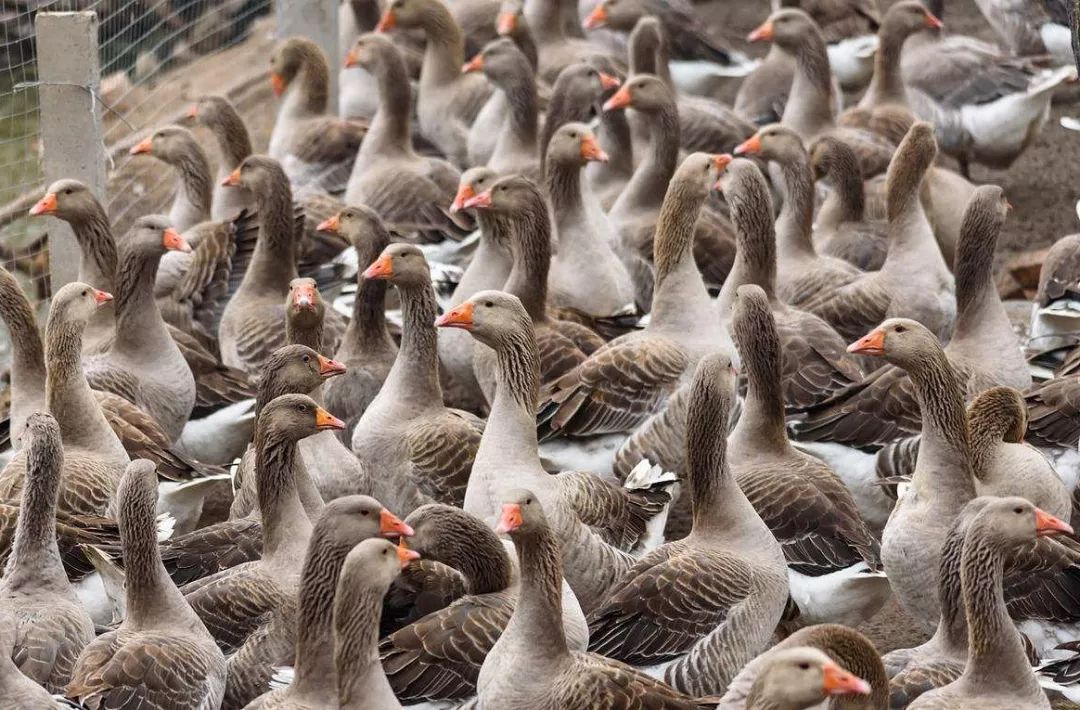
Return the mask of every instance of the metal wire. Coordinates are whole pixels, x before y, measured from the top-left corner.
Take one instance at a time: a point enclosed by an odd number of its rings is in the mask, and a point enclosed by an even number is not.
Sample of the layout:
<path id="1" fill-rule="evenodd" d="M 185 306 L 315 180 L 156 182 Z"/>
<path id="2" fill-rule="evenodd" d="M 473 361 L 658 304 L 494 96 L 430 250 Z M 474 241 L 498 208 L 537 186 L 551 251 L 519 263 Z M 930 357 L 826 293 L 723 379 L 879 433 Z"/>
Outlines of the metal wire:
<path id="1" fill-rule="evenodd" d="M 118 234 L 123 232 L 132 219 L 149 211 L 161 211 L 171 198 L 174 179 L 170 172 L 145 160 L 128 160 L 116 147 L 177 115 L 193 93 L 206 93 L 205 82 L 216 93 L 225 93 L 243 74 L 230 58 L 221 56 L 252 40 L 256 20 L 269 12 L 272 0 L 3 0 L 0 4 L 0 226 L 0 262 L 20 278 L 33 303 L 40 305 L 49 295 L 46 222 L 21 217 L 43 189 L 34 17 L 38 11 L 92 10 L 98 13 L 102 85 L 96 95 L 103 109 L 104 141 L 110 175 L 107 205 Z"/>

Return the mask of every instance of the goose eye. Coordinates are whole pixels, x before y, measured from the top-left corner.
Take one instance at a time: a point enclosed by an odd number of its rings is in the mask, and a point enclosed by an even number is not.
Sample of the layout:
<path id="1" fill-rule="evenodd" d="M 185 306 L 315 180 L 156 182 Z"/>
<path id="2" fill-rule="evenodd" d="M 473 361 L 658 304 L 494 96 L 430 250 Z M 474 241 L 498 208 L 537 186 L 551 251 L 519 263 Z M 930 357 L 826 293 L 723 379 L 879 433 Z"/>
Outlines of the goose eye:
<path id="1" fill-rule="evenodd" d="M 308 363 L 310 362 L 310 356 L 306 355 L 304 355 L 303 358 L 303 362 Z"/>
<path id="2" fill-rule="evenodd" d="M 802 662 L 798 664 L 798 667 L 803 670 L 809 670 L 810 666 L 810 664 L 806 662 Z"/>
<path id="3" fill-rule="evenodd" d="M 366 510 L 362 510 L 361 513 L 363 516 L 367 516 L 368 515 L 368 511 Z"/>
<path id="4" fill-rule="evenodd" d="M 906 327 L 901 325 L 897 325 L 895 329 L 895 332 L 900 333 L 902 333 L 906 331 Z"/>
<path id="5" fill-rule="evenodd" d="M 64 190 L 64 194 L 68 195 L 72 194 L 72 189 L 70 188 L 68 188 Z"/>
<path id="6" fill-rule="evenodd" d="M 488 308 L 492 308 L 494 304 L 490 301 L 485 301 L 484 305 Z"/>
<path id="7" fill-rule="evenodd" d="M 88 291 L 87 290 L 83 290 L 82 293 L 83 296 L 87 296 L 88 295 Z"/>
<path id="8" fill-rule="evenodd" d="M 1021 507 L 1017 507 L 1013 509 L 1013 512 L 1017 514 L 1021 514 L 1023 513 L 1023 509 Z"/>

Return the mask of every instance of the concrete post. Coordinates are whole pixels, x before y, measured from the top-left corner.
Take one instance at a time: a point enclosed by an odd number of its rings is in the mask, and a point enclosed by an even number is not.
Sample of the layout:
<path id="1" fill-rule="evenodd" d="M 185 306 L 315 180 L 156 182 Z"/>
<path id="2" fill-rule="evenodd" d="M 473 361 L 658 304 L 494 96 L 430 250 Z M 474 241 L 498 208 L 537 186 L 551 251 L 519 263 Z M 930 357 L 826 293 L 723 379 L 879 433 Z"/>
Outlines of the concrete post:
<path id="1" fill-rule="evenodd" d="M 100 82 L 97 15 L 93 12 L 39 12 L 35 18 L 40 104 L 40 127 L 43 153 L 42 166 L 46 184 L 62 178 L 75 178 L 87 184 L 97 197 L 104 202 L 106 195 L 106 171 L 100 106 L 95 98 Z M 62 285 L 77 279 L 80 260 L 80 250 L 68 223 L 49 217 L 50 278 L 54 294 Z"/>
<path id="2" fill-rule="evenodd" d="M 338 0 L 276 0 L 277 36 L 282 39 L 292 36 L 302 36 L 312 40 L 322 48 L 330 65 L 330 87 L 328 111 L 332 114 L 336 114 L 338 109 L 338 76 L 341 68 L 338 50 Z"/>

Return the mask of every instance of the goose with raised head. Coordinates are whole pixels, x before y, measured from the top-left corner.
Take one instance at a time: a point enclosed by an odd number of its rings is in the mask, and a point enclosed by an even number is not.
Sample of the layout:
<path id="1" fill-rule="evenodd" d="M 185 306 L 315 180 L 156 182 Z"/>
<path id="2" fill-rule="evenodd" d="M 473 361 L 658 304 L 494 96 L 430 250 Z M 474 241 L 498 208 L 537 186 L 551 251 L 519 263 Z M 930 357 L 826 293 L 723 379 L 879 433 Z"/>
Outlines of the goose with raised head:
<path id="1" fill-rule="evenodd" d="M 518 173 L 536 177 L 539 171 L 538 142 L 539 120 L 539 99 L 534 71 L 525 55 L 511 39 L 502 38 L 488 44 L 462 67 L 462 73 L 481 72 L 502 96 L 505 104 L 504 116 L 490 154 L 484 162 L 490 168 L 501 174 Z M 472 131 L 483 131 L 490 134 L 490 128 L 479 121 L 473 125 Z M 471 162 L 478 163 L 483 156 L 470 156 Z M 470 143 L 475 143 L 470 132 Z"/>
<path id="2" fill-rule="evenodd" d="M 404 225 L 403 231 L 415 231 L 437 241 L 444 236 L 459 237 L 471 226 L 463 216 L 448 214 L 446 210 L 456 192 L 460 176 L 457 168 L 443 159 L 418 155 L 412 147 L 411 108 L 411 92 L 402 53 L 387 37 L 377 34 L 364 34 L 355 42 L 346 60 L 346 66 L 361 66 L 372 73 L 379 86 L 380 105 L 357 157 L 345 191 L 345 202 L 351 205 L 363 204 L 374 210 L 388 226 Z M 455 120 L 450 116 L 443 116 L 449 125 Z M 419 4 L 429 0 L 407 0 Z M 429 51 L 440 45 L 431 42 Z"/>
<path id="3" fill-rule="evenodd" d="M 632 109 L 641 115 L 649 133 L 649 149 L 609 212 L 610 218 L 619 236 L 618 251 L 633 279 L 638 305 L 643 309 L 652 302 L 657 279 L 654 270 L 660 269 L 655 263 L 658 223 L 669 185 L 672 181 L 679 163 L 680 130 L 678 114 L 673 93 L 657 76 L 639 75 L 626 82 L 603 106 L 604 112 Z M 711 210 L 699 208 L 689 246 L 704 277 L 711 283 L 722 283 L 730 268 L 734 247 L 730 227 L 723 218 Z"/>
<path id="4" fill-rule="evenodd" d="M 879 544 L 860 517 L 854 498 L 837 475 L 820 459 L 793 448 L 785 428 L 781 344 L 766 292 L 756 285 L 740 286 L 731 308 L 732 331 L 749 381 L 741 415 L 730 435 L 730 462 L 736 482 L 780 543 L 787 561 L 791 598 L 800 610 L 800 620 L 809 623 L 836 622 L 854 626 L 876 614 L 890 596 L 889 580 L 880 572 Z"/>
<path id="5" fill-rule="evenodd" d="M 649 324 L 644 330 L 628 333 L 607 343 L 576 368 L 544 388 L 540 419 L 542 432 L 576 436 L 633 431 L 663 407 L 679 384 L 689 379 L 699 358 L 714 352 L 733 352 L 729 335 L 715 315 L 713 304 L 694 260 L 691 245 L 699 212 L 719 176 L 732 159 L 726 154 L 714 156 L 700 153 L 688 157 L 671 180 L 657 220 L 654 253 L 656 280 Z"/>
<path id="6" fill-rule="evenodd" d="M 375 32 L 385 32 L 398 28 L 405 30 L 416 29 L 423 33 L 427 41 L 419 81 L 416 110 L 420 131 L 430 141 L 454 164 L 461 168 L 468 167 L 467 151 L 469 127 L 492 93 L 492 88 L 483 77 L 470 74 L 462 74 L 460 70 L 465 62 L 465 42 L 459 26 L 449 9 L 439 0 L 393 0 L 386 8 Z"/>
<path id="7" fill-rule="evenodd" d="M 845 699 L 852 698 L 859 700 L 870 693 L 870 686 L 866 681 L 848 672 L 819 650 L 809 647 L 789 647 L 770 655 L 765 659 L 746 697 L 745 707 L 754 710 L 800 710 L 822 706 L 825 698 Z"/>
<path id="8" fill-rule="evenodd" d="M 821 624 L 800 629 L 778 643 L 747 664 L 732 681 L 716 710 L 753 710 L 759 707 L 752 702 L 753 690 L 760 682 L 769 684 L 769 680 L 761 680 L 776 658 L 796 650 L 803 651 L 811 649 L 824 655 L 828 661 L 860 681 L 848 683 L 847 692 L 818 692 L 815 698 L 808 692 L 805 696 L 806 706 L 815 710 L 884 710 L 888 707 L 889 687 L 882 660 L 872 642 L 857 630 L 837 624 Z"/>
<path id="9" fill-rule="evenodd" d="M 186 535 L 171 538 L 160 545 L 163 561 L 172 578 L 187 593 L 197 587 L 196 581 L 204 579 L 242 563 L 257 560 L 262 550 L 262 529 L 256 486 L 243 483 L 254 476 L 255 448 L 248 446 L 237 469 L 235 480 L 236 489 L 229 520 L 198 529 Z M 324 381 L 342 371 L 305 345 L 282 346 L 267 362 L 260 380 L 255 406 L 257 414 L 279 395 L 294 393 L 310 394 Z M 316 517 L 322 508 L 323 501 L 306 468 L 298 462 L 294 469 L 300 500 L 310 519 Z"/>
<path id="10" fill-rule="evenodd" d="M 779 124 L 792 130 L 803 140 L 809 142 L 824 135 L 832 135 L 846 141 L 855 149 L 863 175 L 868 177 L 884 171 L 894 148 L 892 144 L 875 134 L 859 129 L 835 125 L 834 93 L 826 45 L 820 29 L 809 15 L 798 9 L 782 9 L 775 12 L 747 37 L 749 41 L 772 41 L 795 57 L 795 71 L 790 92 Z"/>
<path id="11" fill-rule="evenodd" d="M 438 310 L 428 265 L 420 248 L 405 244 L 391 244 L 364 272 L 364 278 L 385 280 L 397 287 L 401 301 L 403 322 L 401 347 L 383 386 L 358 421 L 353 433 L 351 447 L 366 469 L 378 472 L 375 483 L 377 497 L 404 514 L 425 503 L 433 501 L 460 504 L 464 498 L 470 470 L 484 427 L 483 421 L 467 412 L 444 407 L 439 376 L 437 333 L 434 325 Z"/>
<path id="12" fill-rule="evenodd" d="M 338 193 L 343 187 L 368 128 L 364 122 L 345 120 L 329 114 L 329 62 L 322 49 L 313 41 L 304 37 L 295 36 L 284 39 L 275 46 L 270 56 L 270 81 L 274 93 L 281 101 L 270 138 L 267 154 L 281 163 L 292 184 Z"/>
<path id="13" fill-rule="evenodd" d="M 879 44 L 877 34 L 883 20 L 877 0 L 781 0 L 779 7 L 797 7 L 808 13 L 819 26 L 827 44 L 831 70 L 838 80 L 838 86 L 847 91 L 857 91 L 863 89 L 872 78 L 875 59 Z"/>
<path id="14" fill-rule="evenodd" d="M 849 347 L 852 352 L 885 358 L 887 362 L 905 370 L 912 383 L 922 417 L 922 435 L 911 484 L 900 497 L 886 523 L 881 540 L 881 557 L 894 593 L 901 605 L 917 623 L 928 630 L 933 628 L 941 612 L 936 592 L 943 540 L 952 521 L 966 503 L 975 497 L 975 479 L 973 475 L 970 440 L 960 380 L 938 340 L 926 327 L 911 319 L 893 318 L 887 320 Z"/>
<path id="15" fill-rule="evenodd" d="M 16 672 L 24 675 L 53 692 L 61 692 L 70 680 L 79 654 L 94 637 L 94 623 L 78 601 L 67 577 L 57 542 L 57 504 L 62 482 L 64 459 L 60 428 L 52 416 L 38 412 L 27 417 L 25 446 L 28 478 L 22 496 L 16 530 L 0 586 L 0 621 L 8 647 L 4 649 L 4 659 L 18 659 Z"/>
<path id="16" fill-rule="evenodd" d="M 949 685 L 928 691 L 915 700 L 909 707 L 924 710 L 941 709 L 958 710 L 977 709 L 1050 708 L 1050 704 L 1029 663 L 1025 650 L 1006 609 L 1003 588 L 1004 567 L 1009 558 L 1030 548 L 1038 538 L 1073 533 L 1070 526 L 1024 499 L 1015 498 L 992 498 L 971 520 L 964 541 L 960 564 L 961 585 L 967 617 L 968 656 L 963 675 Z"/>
<path id="17" fill-rule="evenodd" d="M 119 521 L 126 568 L 126 617 L 119 627 L 96 638 L 82 652 L 64 694 L 94 708 L 158 707 L 186 707 L 207 710 L 220 707 L 225 688 L 226 666 L 224 657 L 205 626 L 168 576 L 157 548 L 156 525 L 157 478 L 152 462 L 138 459 L 128 466 L 119 490 Z"/>
<path id="18" fill-rule="evenodd" d="M 907 38 L 926 28 L 939 29 L 944 25 L 926 6 L 916 0 L 906 0 L 897 3 L 888 9 L 878 30 L 879 44 L 874 61 L 874 73 L 868 88 L 858 105 L 858 109 L 873 109 L 887 104 L 908 109 L 910 105 L 901 68 L 902 51 Z"/>
<path id="19" fill-rule="evenodd" d="M 475 694 L 477 677 L 484 659 L 510 620 L 519 592 L 520 575 L 505 545 L 483 521 L 459 509 L 433 503 L 417 509 L 405 520 L 415 531 L 408 544 L 425 559 L 443 563 L 461 572 L 465 581 L 465 595 L 445 607 L 384 638 L 380 643 L 379 650 L 385 672 L 396 695 L 405 702 L 463 700 Z M 588 628 L 578 603 L 567 585 L 563 582 L 562 610 L 567 644 L 573 650 L 584 650 L 588 641 Z"/>
<path id="20" fill-rule="evenodd" d="M 477 291 L 500 288 L 505 284 L 513 265 L 513 258 L 509 241 L 511 233 L 502 216 L 490 210 L 471 208 L 469 212 L 473 215 L 479 227 L 477 246 L 457 285 L 445 304 L 450 308 L 458 306 Z M 487 411 L 487 402 L 477 380 L 474 365 L 474 343 L 467 333 L 459 331 L 447 331 L 440 334 L 438 344 L 440 359 L 446 378 L 443 383 L 445 398 L 448 404 L 469 411 L 481 413 Z M 460 179 L 458 191 L 451 206 L 452 213 L 466 210 L 465 203 L 488 189 L 500 176 L 485 165 L 464 171 Z"/>
<path id="21" fill-rule="evenodd" d="M 334 660 L 338 685 L 337 703 L 341 710 L 398 710 L 401 706 L 395 697 L 379 662 L 378 647 L 379 616 L 383 597 L 402 569 L 419 556 L 416 552 L 383 540 L 366 540 L 349 552 L 342 567 L 333 604 L 334 644 Z"/>
<path id="22" fill-rule="evenodd" d="M 754 133 L 754 124 L 742 118 L 729 107 L 715 100 L 700 96 L 679 93 L 672 79 L 670 65 L 670 38 L 661 20 L 654 16 L 643 16 L 634 26 L 629 38 L 630 76 L 642 74 L 652 74 L 663 80 L 677 97 L 680 126 L 680 145 L 684 151 L 729 152 L 738 144 Z"/>
<path id="23" fill-rule="evenodd" d="M 502 218 L 501 227 L 510 230 L 509 244 L 514 263 L 502 290 L 521 300 L 533 322 L 534 334 L 541 353 L 541 383 L 554 381 L 571 371 L 605 343 L 601 337 L 586 327 L 575 322 L 558 319 L 548 312 L 548 294 L 552 244 L 552 222 L 549 206 L 540 187 L 524 176 L 510 175 L 497 180 L 484 192 L 468 200 L 464 205 L 482 211 L 490 211 Z M 496 376 L 495 356 L 489 347 L 477 346 L 474 350 L 474 366 L 478 382 L 489 404 L 494 400 Z"/>
<path id="24" fill-rule="evenodd" d="M 125 397 L 151 415 L 160 425 L 170 441 L 178 438 L 196 402 L 195 380 L 178 346 L 171 336 L 153 296 L 154 279 L 161 257 L 169 251 L 190 252 L 191 247 L 163 216 L 145 216 L 137 220 L 119 250 L 115 295 L 115 335 L 106 350 L 85 358 L 84 367 L 90 386 Z"/>
<path id="25" fill-rule="evenodd" d="M 226 364 L 255 376 L 272 352 L 283 344 L 284 301 L 288 285 L 297 275 L 291 187 L 281 165 L 272 158 L 256 155 L 247 158 L 224 180 L 230 187 L 247 189 L 255 195 L 260 221 L 260 236 L 249 267 L 240 285 L 222 313 L 219 333 L 222 358 Z M 336 347 L 344 327 L 343 318 L 332 310 L 326 320 L 324 337 L 326 346 L 332 351 Z"/>
<path id="26" fill-rule="evenodd" d="M 177 191 L 168 215 L 171 225 L 181 233 L 211 218 L 213 183 L 208 157 L 191 132 L 180 126 L 167 126 L 158 129 L 130 149 L 130 155 L 148 155 L 158 159 L 173 167 L 177 173 Z"/>
<path id="27" fill-rule="evenodd" d="M 613 250 L 617 237 L 614 227 L 603 212 L 597 213 L 598 202 L 583 181 L 584 168 L 591 163 L 609 160 L 592 131 L 584 123 L 566 123 L 556 130 L 548 143 L 546 163 L 546 185 L 554 217 L 554 243 L 558 246 L 551 258 L 551 269 L 548 280 L 550 291 L 548 302 L 557 307 L 572 308 L 592 316 L 609 316 L 626 310 L 634 301 L 633 285 L 626 269 Z M 587 292 L 582 292 L 581 284 L 591 284 Z"/>
<path id="28" fill-rule="evenodd" d="M 116 489 L 130 459 L 119 439 L 110 427 L 84 374 L 81 354 L 83 333 L 94 312 L 113 299 L 111 295 L 78 281 L 64 286 L 53 296 L 46 331 L 45 361 L 47 365 L 45 400 L 49 411 L 59 424 L 64 446 L 63 472 L 58 507 L 59 512 L 79 515 L 108 515 L 114 508 Z M 26 486 L 27 458 L 24 451 L 19 451 L 0 472 L 0 492 L 5 500 L 17 499 Z"/>
<path id="29" fill-rule="evenodd" d="M 909 131 L 890 164 L 887 176 L 888 238 L 889 244 L 885 261 L 880 271 L 872 272 L 839 287 L 820 292 L 804 301 L 802 307 L 822 317 L 847 338 L 855 338 L 886 317 L 907 317 L 918 321 L 943 338 L 952 333 L 957 310 L 953 277 L 941 254 L 919 196 L 924 177 L 937 153 L 932 127 L 925 123 L 915 123 Z"/>
<path id="30" fill-rule="evenodd" d="M 438 318 L 438 326 L 463 328 L 496 352 L 498 381 L 490 415 L 476 456 L 465 497 L 464 510 L 488 521 L 497 514 L 500 497 L 516 485 L 529 484 L 547 502 L 566 552 L 567 580 L 586 612 L 606 597 L 611 586 L 634 561 L 624 550 L 647 545 L 665 518 L 670 477 L 649 471 L 640 474 L 622 488 L 588 472 L 566 471 L 553 476 L 545 470 L 539 457 L 535 418 L 539 387 L 540 359 L 530 317 L 521 302 L 510 294 L 485 290 Z"/>
<path id="31" fill-rule="evenodd" d="M 956 272 L 957 315 L 953 336 L 944 350 L 957 374 L 966 400 L 984 390 L 1001 384 L 1024 390 L 1030 380 L 1026 362 L 993 280 L 994 251 L 1009 207 L 999 187 L 982 185 L 965 211 L 963 235 L 958 245 Z M 805 416 L 793 426 L 799 440 L 829 442 L 862 448 L 880 447 L 900 437 L 917 433 L 921 428 L 919 402 L 910 379 L 898 368 L 881 368 L 858 383 L 805 411 Z"/>
<path id="32" fill-rule="evenodd" d="M 505 629 L 485 659 L 478 681 L 478 701 L 485 707 L 527 708 L 590 708 L 601 702 L 611 708 L 651 707 L 682 708 L 712 707 L 704 700 L 698 701 L 628 666 L 596 654 L 571 651 L 566 643 L 563 627 L 561 593 L 562 563 L 558 538 L 538 496 L 526 490 L 512 489 L 506 492 L 496 532 L 509 534 L 515 546 L 521 571 L 521 592 L 513 613 Z M 525 663 L 534 671 L 524 676 L 510 672 Z"/>
<path id="33" fill-rule="evenodd" d="M 862 273 L 848 261 L 817 254 L 812 238 L 814 202 L 813 175 L 808 156 L 799 137 L 793 130 L 775 124 L 763 128 L 735 149 L 736 155 L 751 155 L 780 164 L 782 171 L 781 189 L 784 197 L 776 228 L 776 293 L 783 301 L 799 306 L 824 292 L 830 293 L 856 279 Z"/>
<path id="34" fill-rule="evenodd" d="M 230 663 L 228 706 L 264 710 L 279 709 L 300 710 L 307 708 L 336 707 L 338 680 L 334 660 L 333 627 L 332 611 L 342 566 L 350 550 L 366 540 L 388 535 L 408 535 L 413 531 L 374 499 L 367 496 L 357 495 L 339 498 L 328 503 L 316 520 L 304 561 L 298 593 L 291 605 L 277 612 L 264 626 L 264 636 L 257 648 L 249 643 Z M 262 694 L 273 672 L 272 664 L 295 663 L 293 682 L 286 688 Z"/>
<path id="35" fill-rule="evenodd" d="M 255 471 L 263 539 L 261 559 L 239 565 L 202 581 L 196 588 L 186 591 L 186 598 L 222 648 L 232 651 L 241 648 L 251 634 L 261 625 L 264 616 L 289 604 L 297 591 L 302 560 L 311 536 L 312 523 L 303 505 L 295 472 L 298 457 L 297 441 L 325 429 L 338 428 L 344 425 L 303 394 L 286 394 L 276 398 L 264 406 L 257 418 Z"/>
<path id="36" fill-rule="evenodd" d="M 845 142 L 826 136 L 814 142 L 809 149 L 810 163 L 816 179 L 827 181 L 830 189 L 817 214 L 814 223 L 814 245 L 821 253 L 848 261 L 863 271 L 876 271 L 881 269 L 887 256 L 887 221 L 867 217 L 865 189 L 855 153 Z"/>
<path id="37" fill-rule="evenodd" d="M 385 311 L 387 284 L 380 280 L 366 279 L 358 269 L 357 288 L 350 320 L 333 359 L 345 365 L 346 371 L 342 376 L 329 381 L 323 389 L 327 407 L 336 412 L 347 425 L 339 434 L 342 442 L 348 444 L 357 422 L 384 382 L 396 357 L 398 347 L 388 332 Z M 319 230 L 337 233 L 347 238 L 355 251 L 358 264 L 372 264 L 390 243 L 390 235 L 375 211 L 363 206 L 352 206 L 344 209 L 319 225 Z"/>
<path id="38" fill-rule="evenodd" d="M 344 118 L 355 118 L 370 119 L 376 114 L 379 105 L 377 87 L 374 77 L 366 70 L 344 67 L 339 70 L 338 77 L 339 94 L 337 114 Z M 359 35 L 373 31 L 377 25 L 381 15 L 380 3 L 376 0 L 349 0 L 340 4 L 338 8 L 338 59 L 343 60 Z"/>
<path id="39" fill-rule="evenodd" d="M 706 356 L 698 365 L 690 390 L 686 419 L 686 469 L 692 507 L 692 527 L 688 536 L 648 552 L 625 573 L 606 600 L 589 614 L 590 650 L 637 666 L 650 667 L 651 675 L 663 671 L 665 679 L 682 692 L 703 695 L 721 692 L 741 667 L 765 648 L 783 614 L 788 596 L 787 570 L 781 546 L 742 492 L 727 462 L 727 435 L 729 418 L 734 402 L 734 371 L 725 355 Z"/>

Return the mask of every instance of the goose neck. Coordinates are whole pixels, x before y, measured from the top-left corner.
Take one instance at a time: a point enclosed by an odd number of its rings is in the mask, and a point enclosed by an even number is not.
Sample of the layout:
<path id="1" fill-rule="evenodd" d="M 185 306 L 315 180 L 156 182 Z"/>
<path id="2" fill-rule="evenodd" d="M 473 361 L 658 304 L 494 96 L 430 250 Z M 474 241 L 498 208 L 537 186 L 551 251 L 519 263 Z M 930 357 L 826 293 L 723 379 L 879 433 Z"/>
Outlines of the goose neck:
<path id="1" fill-rule="evenodd" d="M 717 299 L 717 308 L 722 320 L 727 321 L 738 288 L 743 285 L 754 284 L 762 288 L 771 301 L 775 298 L 776 258 L 776 240 L 775 227 L 772 216 L 772 205 L 764 179 L 758 175 L 750 174 L 749 178 L 735 177 L 735 184 L 724 192 L 729 205 L 731 217 L 736 233 L 736 253 L 732 269 L 724 283 Z"/>
<path id="2" fill-rule="evenodd" d="M 339 705 L 344 710 L 359 710 L 370 706 L 366 704 L 376 697 L 394 697 L 382 667 L 378 651 L 379 631 L 378 619 L 382 608 L 384 591 L 376 589 L 358 578 L 342 584 L 333 602 L 333 614 L 335 629 L 333 651 L 337 673 Z"/>
<path id="3" fill-rule="evenodd" d="M 939 502 L 962 505 L 975 496 L 974 484 L 971 466 L 971 450 L 963 395 L 956 374 L 941 348 L 907 368 L 913 382 L 923 421 L 922 435 L 919 444 L 918 459 L 923 465 L 916 465 L 914 481 L 917 486 L 938 491 Z"/>
<path id="4" fill-rule="evenodd" d="M 565 0 L 527 0 L 524 4 L 523 13 L 529 26 L 540 43 L 551 43 L 564 38 L 565 34 L 563 24 Z"/>
<path id="5" fill-rule="evenodd" d="M 274 293 L 280 292 L 283 285 L 297 277 L 294 240 L 294 222 L 292 192 L 283 173 L 271 182 L 268 191 L 256 191 L 257 208 L 260 216 L 260 232 L 245 283 L 268 289 Z"/>
<path id="6" fill-rule="evenodd" d="M 160 254 L 149 254 L 133 248 L 123 255 L 116 277 L 115 300 L 116 328 L 115 347 L 145 350 L 149 346 L 161 345 L 164 339 L 171 340 L 153 294 L 154 280 L 161 258 Z"/>
<path id="7" fill-rule="evenodd" d="M 942 555 L 939 570 L 938 594 L 941 611 L 941 617 L 933 638 L 947 650 L 966 654 L 968 629 L 964 606 L 961 576 L 961 562 L 964 543 L 964 530 L 954 525 L 947 535 L 942 548 Z"/>
<path id="8" fill-rule="evenodd" d="M 84 324 L 50 317 L 46 335 L 46 360 L 48 367 L 46 382 L 46 399 L 49 411 L 58 422 L 65 446 L 85 448 L 100 451 L 104 448 L 126 461 L 127 456 L 104 416 L 85 377 L 81 358 Z"/>
<path id="9" fill-rule="evenodd" d="M 679 119 L 673 99 L 656 111 L 643 113 L 649 129 L 650 143 L 649 151 L 633 174 L 626 188 L 619 198 L 617 203 L 641 206 L 660 205 L 677 166 L 680 137 Z"/>
<path id="10" fill-rule="evenodd" d="M 551 218 L 546 204 L 538 190 L 522 209 L 510 221 L 513 232 L 511 247 L 513 266 L 504 288 L 506 292 L 518 297 L 534 322 L 538 323 L 547 319 L 547 286 L 551 255 Z"/>
<path id="11" fill-rule="evenodd" d="M 0 316 L 8 327 L 12 349 L 11 378 L 12 404 L 40 396 L 44 393 L 46 376 L 44 347 L 32 307 L 13 275 L 5 270 L 0 270 Z M 12 430 L 13 437 L 19 434 Z"/>
<path id="12" fill-rule="evenodd" d="M 117 265 L 117 250 L 111 224 L 102 206 L 97 202 L 88 214 L 70 220 L 71 227 L 81 250 L 79 280 L 101 290 L 111 291 Z"/>
<path id="13" fill-rule="evenodd" d="M 60 485 L 62 458 L 60 441 L 56 440 L 47 444 L 50 449 L 31 459 L 28 451 L 27 473 L 10 557 L 4 569 L 3 586 L 9 590 L 27 585 L 59 591 L 70 588 L 60 554 L 56 534 L 56 509 Z"/>
<path id="14" fill-rule="evenodd" d="M 442 396 L 438 368 L 437 332 L 434 325 L 438 312 L 438 307 L 430 280 L 418 284 L 400 285 L 399 292 L 401 297 L 402 329 L 400 348 L 387 380 L 387 386 L 393 385 L 400 392 L 409 391 L 421 401 L 442 402 Z"/>
<path id="15" fill-rule="evenodd" d="M 379 106 L 364 142 L 366 147 L 370 140 L 369 151 L 380 152 L 390 150 L 408 153 L 411 149 L 411 109 L 412 95 L 405 65 L 399 51 L 393 47 L 385 47 L 373 68 L 379 91 Z"/>
<path id="16" fill-rule="evenodd" d="M 311 523 L 302 506 L 297 491 L 294 472 L 297 455 L 297 446 L 295 442 L 266 431 L 269 427 L 259 425 L 256 437 L 256 473 L 258 500 L 263 522 L 263 559 L 291 559 L 295 559 L 294 555 L 302 553 L 311 534 Z"/>
<path id="17" fill-rule="evenodd" d="M 782 163 L 784 182 L 784 202 L 777 220 L 778 249 L 780 258 L 812 257 L 817 255 L 811 238 L 813 218 L 814 198 L 813 177 L 806 154 L 800 150 Z"/>
<path id="18" fill-rule="evenodd" d="M 465 526 L 445 526 L 439 533 L 449 544 L 441 545 L 438 560 L 461 572 L 464 578 L 467 594 L 474 595 L 488 594 L 503 591 L 511 585 L 513 572 L 507 551 L 497 536 L 487 526 L 477 526 L 477 530 Z"/>
<path id="19" fill-rule="evenodd" d="M 833 185 L 833 190 L 839 201 L 843 221 L 863 221 L 865 214 L 865 194 L 861 175 L 855 154 L 844 144 L 833 153 L 831 166 L 829 172 L 829 177 Z"/>
<path id="20" fill-rule="evenodd" d="M 907 96 L 901 70 L 901 57 L 903 46 L 908 35 L 887 16 L 879 31 L 879 44 L 875 56 L 872 83 L 872 93 L 874 105 L 897 104 L 907 105 Z"/>
<path id="21" fill-rule="evenodd" d="M 515 538 L 514 543 L 517 550 L 521 572 L 520 595 L 511 618 L 504 633 L 509 639 L 526 637 L 538 660 L 553 660 L 568 654 L 563 627 L 561 595 L 562 573 L 559 545 L 554 533 L 546 525 L 541 529 Z"/>
<path id="22" fill-rule="evenodd" d="M 781 123 L 795 131 L 804 139 L 808 140 L 833 125 L 833 91 L 830 67 L 825 42 L 820 33 L 815 31 L 805 35 L 795 52 L 796 66 L 788 101 L 783 112 Z"/>
<path id="23" fill-rule="evenodd" d="M 381 353 L 394 346 L 386 325 L 385 304 L 388 282 L 380 279 L 365 279 L 359 271 L 357 277 L 357 292 L 354 300 L 352 314 L 343 342 L 351 343 L 354 353 L 360 354 L 377 352 Z M 375 261 L 389 243 L 389 235 L 380 229 L 377 236 L 369 241 L 363 248 L 357 247 L 360 264 L 369 264 Z"/>
<path id="24" fill-rule="evenodd" d="M 178 189 L 170 215 L 171 222 L 182 230 L 193 225 L 210 219 L 213 194 L 213 185 L 210 165 L 206 154 L 198 144 L 193 143 L 171 157 L 170 163 L 177 172 L 179 179 Z"/>
<path id="25" fill-rule="evenodd" d="M 220 171 L 227 174 L 239 167 L 242 162 L 253 153 L 252 145 L 249 133 L 245 124 L 235 109 L 230 106 L 224 109 L 219 109 L 216 119 L 210 126 L 217 140 L 222 159 Z"/>
<path id="26" fill-rule="evenodd" d="M 448 86 L 461 78 L 460 68 L 465 64 L 465 44 L 461 29 L 448 9 L 440 3 L 431 3 L 430 8 L 424 17 L 423 26 L 427 42 L 421 70 L 420 87 L 437 87 Z"/>

